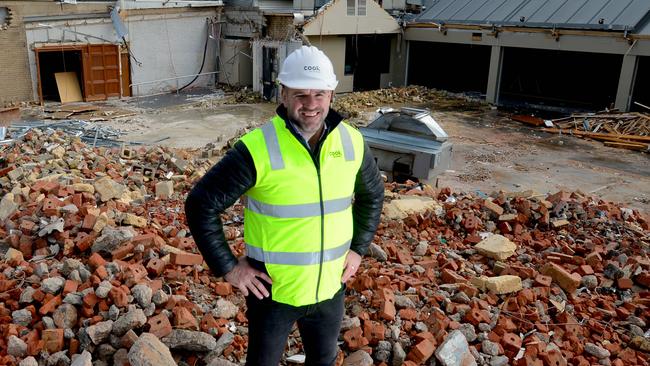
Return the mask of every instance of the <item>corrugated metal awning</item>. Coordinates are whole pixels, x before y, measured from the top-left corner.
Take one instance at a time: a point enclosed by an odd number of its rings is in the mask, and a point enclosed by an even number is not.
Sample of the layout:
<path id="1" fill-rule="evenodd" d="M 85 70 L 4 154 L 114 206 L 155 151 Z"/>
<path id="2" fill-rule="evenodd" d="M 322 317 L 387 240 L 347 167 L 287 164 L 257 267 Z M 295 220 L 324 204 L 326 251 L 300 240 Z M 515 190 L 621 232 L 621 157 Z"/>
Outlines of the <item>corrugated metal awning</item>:
<path id="1" fill-rule="evenodd" d="M 544 28 L 566 28 L 600 30 L 634 31 L 645 25 L 650 17 L 650 0 L 435 0 L 428 9 L 415 19 L 415 22 L 430 22 L 448 24 L 459 24 L 513 26 Z"/>

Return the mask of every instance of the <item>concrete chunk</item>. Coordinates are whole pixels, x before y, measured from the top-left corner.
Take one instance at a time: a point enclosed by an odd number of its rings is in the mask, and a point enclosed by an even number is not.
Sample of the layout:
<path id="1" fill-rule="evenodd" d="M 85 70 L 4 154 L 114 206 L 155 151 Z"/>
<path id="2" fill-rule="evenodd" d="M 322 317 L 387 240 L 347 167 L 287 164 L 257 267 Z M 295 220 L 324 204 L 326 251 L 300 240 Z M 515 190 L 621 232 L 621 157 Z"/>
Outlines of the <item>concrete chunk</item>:
<path id="1" fill-rule="evenodd" d="M 439 361 L 441 365 L 448 366 L 455 366 L 459 365 L 470 366 L 476 366 L 477 364 L 469 349 L 469 345 L 463 333 L 458 330 L 455 330 L 450 333 L 442 344 L 438 348 L 435 352 L 436 357 Z"/>
<path id="2" fill-rule="evenodd" d="M 480 242 L 474 247 L 478 252 L 487 257 L 502 261 L 506 259 L 514 254 L 517 247 L 514 243 L 507 238 L 501 235 L 496 234 L 489 237 L 485 239 Z"/>
<path id="3" fill-rule="evenodd" d="M 131 365 L 136 366 L 177 366 L 168 348 L 154 335 L 150 333 L 143 333 L 134 344 L 129 351 L 128 355 L 128 359 Z"/>
<path id="4" fill-rule="evenodd" d="M 504 276 L 491 277 L 487 279 L 486 284 L 486 289 L 497 294 L 504 294 L 516 292 L 522 290 L 522 282 L 520 277 L 512 275 L 502 275 Z"/>

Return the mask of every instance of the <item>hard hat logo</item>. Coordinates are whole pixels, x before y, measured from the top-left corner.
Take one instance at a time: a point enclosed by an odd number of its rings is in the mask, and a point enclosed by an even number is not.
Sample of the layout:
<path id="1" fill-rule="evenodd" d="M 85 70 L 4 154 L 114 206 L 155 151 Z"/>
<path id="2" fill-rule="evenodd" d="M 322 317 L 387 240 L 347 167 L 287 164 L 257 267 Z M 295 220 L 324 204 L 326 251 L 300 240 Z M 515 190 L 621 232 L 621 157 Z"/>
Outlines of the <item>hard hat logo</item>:
<path id="1" fill-rule="evenodd" d="M 288 88 L 297 89 L 335 90 L 338 83 L 332 63 L 328 57 L 323 52 L 317 48 L 312 46 L 303 46 L 287 56 L 282 65 L 278 80 L 281 84 Z"/>

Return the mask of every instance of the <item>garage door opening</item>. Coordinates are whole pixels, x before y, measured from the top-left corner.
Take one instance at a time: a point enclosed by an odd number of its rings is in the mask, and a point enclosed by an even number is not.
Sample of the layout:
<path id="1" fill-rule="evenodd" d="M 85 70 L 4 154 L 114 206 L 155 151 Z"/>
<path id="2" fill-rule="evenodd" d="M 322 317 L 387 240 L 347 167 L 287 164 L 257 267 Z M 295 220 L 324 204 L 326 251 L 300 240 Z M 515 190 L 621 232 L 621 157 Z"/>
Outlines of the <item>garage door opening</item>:
<path id="1" fill-rule="evenodd" d="M 622 56 L 581 52 L 556 51 L 516 48 L 505 48 L 504 53 L 502 73 L 500 103 L 506 105 L 538 107 L 544 109 L 557 109 L 561 108 L 593 110 L 601 110 L 613 106 L 615 101 L 622 62 Z"/>
<path id="2" fill-rule="evenodd" d="M 638 64 L 632 101 L 642 104 L 645 106 L 650 107 L 650 88 L 646 80 L 650 80 L 650 57 L 640 57 Z M 648 112 L 648 109 L 633 103 L 632 104 L 631 109 L 634 111 Z"/>
<path id="3" fill-rule="evenodd" d="M 484 97 L 487 87 L 491 50 L 489 46 L 483 46 L 441 43 L 433 42 L 415 42 L 411 41 L 409 47 L 408 79 L 407 83 L 455 92 L 461 92 L 474 93 Z"/>
<path id="4" fill-rule="evenodd" d="M 391 35 L 354 35 L 346 37 L 345 60 L 345 75 L 353 75 L 353 91 L 361 91 L 379 89 L 381 82 L 381 74 L 390 73 Z"/>
<path id="5" fill-rule="evenodd" d="M 55 51 L 42 51 L 38 53 L 38 64 L 40 79 L 40 83 L 41 93 L 43 101 L 52 101 L 61 102 L 55 76 L 56 73 L 67 72 L 74 72 L 83 96 L 84 92 L 84 86 L 82 81 L 84 80 L 82 54 L 82 50 L 57 50 Z"/>

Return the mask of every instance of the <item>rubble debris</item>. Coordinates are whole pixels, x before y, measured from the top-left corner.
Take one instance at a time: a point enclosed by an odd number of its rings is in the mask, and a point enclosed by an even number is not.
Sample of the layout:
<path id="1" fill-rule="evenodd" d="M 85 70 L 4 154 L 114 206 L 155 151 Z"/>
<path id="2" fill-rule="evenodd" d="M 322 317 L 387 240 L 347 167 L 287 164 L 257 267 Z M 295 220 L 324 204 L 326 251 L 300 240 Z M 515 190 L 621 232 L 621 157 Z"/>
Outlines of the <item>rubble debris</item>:
<path id="1" fill-rule="evenodd" d="M 69 119 L 83 120 L 92 122 L 101 121 L 106 121 L 112 119 L 121 118 L 135 115 L 136 113 L 132 111 L 108 106 L 102 106 L 96 103 L 75 103 L 71 104 L 60 105 L 52 104 L 43 110 L 43 118 L 56 120 Z"/>
<path id="2" fill-rule="evenodd" d="M 360 112 L 369 108 L 374 107 L 375 108 L 385 106 L 407 105 L 415 107 L 422 107 L 437 111 L 448 110 L 456 110 L 461 108 L 464 110 L 479 110 L 486 109 L 488 106 L 485 102 L 454 94 L 446 91 L 431 89 L 421 86 L 409 86 L 405 87 L 394 87 L 361 92 L 355 92 L 339 96 L 333 101 L 332 108 L 355 123 L 360 116 Z"/>
<path id="3" fill-rule="evenodd" d="M 341 333 L 340 363 L 402 365 L 441 363 L 460 357 L 469 363 L 497 365 L 597 364 L 637 365 L 648 364 L 650 215 L 576 191 L 546 195 L 498 192 L 476 196 L 409 182 L 386 184 L 386 209 L 369 255 L 363 261 L 358 273 L 346 285 L 346 314 Z M 75 136 L 35 129 L 28 131 L 20 144 L 1 145 L 0 152 L 9 165 L 0 172 L 0 202 L 12 203 L 0 219 L 0 350 L 0 364 L 129 364 L 133 365 L 238 364 L 244 362 L 248 337 L 244 298 L 221 278 L 211 276 L 184 224 L 183 199 L 194 182 L 214 163 L 197 152 L 141 147 L 131 150 L 128 161 L 121 157 L 120 147 L 90 147 Z M 225 233 L 236 256 L 244 253 L 242 231 L 243 207 L 239 202 L 224 214 Z M 289 356 L 305 354 L 296 332 L 290 338 Z M 497 242 L 495 250 L 478 250 L 486 238 Z M 173 181 L 171 194 L 160 195 L 159 184 Z M 58 157 L 46 151 L 55 144 L 64 149 Z M 566 220 L 566 225 L 554 225 L 555 220 Z"/>

